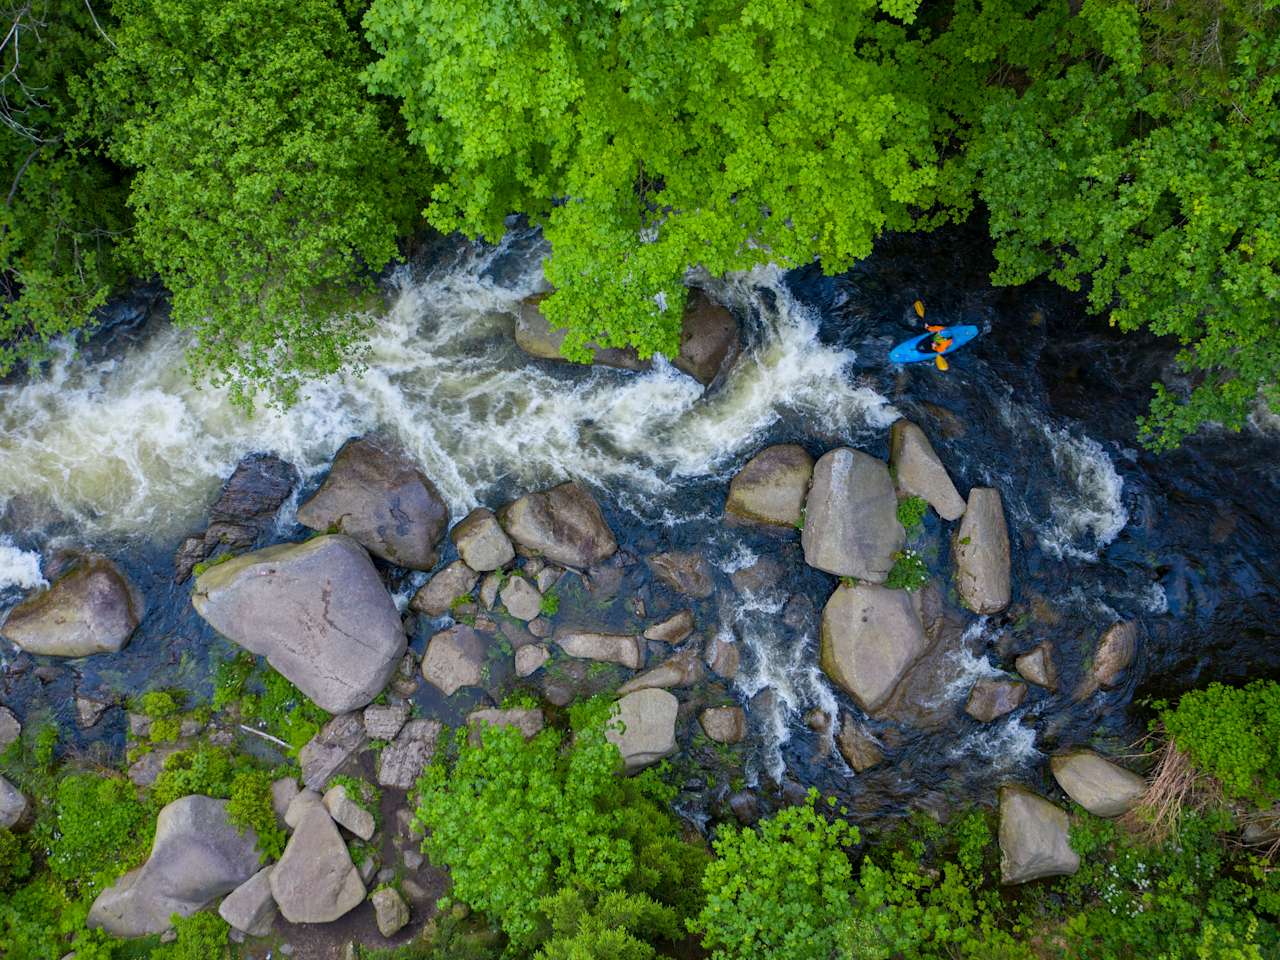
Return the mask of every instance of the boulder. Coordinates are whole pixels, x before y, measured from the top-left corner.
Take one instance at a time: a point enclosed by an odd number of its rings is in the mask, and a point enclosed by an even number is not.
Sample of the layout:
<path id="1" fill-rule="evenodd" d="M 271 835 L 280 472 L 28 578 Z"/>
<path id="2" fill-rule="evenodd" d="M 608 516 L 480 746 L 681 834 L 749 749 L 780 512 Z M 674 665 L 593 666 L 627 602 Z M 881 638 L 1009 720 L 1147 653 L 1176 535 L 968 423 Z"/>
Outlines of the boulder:
<path id="1" fill-rule="evenodd" d="M 550 657 L 550 651 L 545 644 L 538 643 L 520 647 L 515 654 L 515 668 L 517 676 L 522 678 L 530 676 L 542 667 Z"/>
<path id="2" fill-rule="evenodd" d="M 1051 770 L 1059 785 L 1068 796 L 1094 815 L 1102 817 L 1117 817 L 1127 812 L 1141 800 L 1148 788 L 1144 778 L 1109 761 L 1088 749 L 1077 749 L 1052 757 L 1050 761 Z"/>
<path id="3" fill-rule="evenodd" d="M 301 821 L 310 806 L 323 805 L 323 796 L 315 790 L 308 788 L 298 792 L 289 803 L 284 815 L 284 823 L 291 829 L 296 828 Z"/>
<path id="4" fill-rule="evenodd" d="M 294 466 L 271 454 L 256 453 L 245 457 L 230 476 L 210 511 L 210 521 L 204 533 L 186 538 L 175 555 L 175 582 L 182 583 L 189 577 L 195 564 L 203 561 L 220 549 L 238 552 L 249 549 L 262 535 L 272 529 L 281 506 L 289 497 L 301 477 Z"/>
<path id="5" fill-rule="evenodd" d="M 456 625 L 433 635 L 428 644 L 421 666 L 423 677 L 448 696 L 465 686 L 480 686 L 484 682 L 487 648 L 484 638 L 471 627 L 463 625 Z"/>
<path id="6" fill-rule="evenodd" d="M 367 745 L 368 739 L 362 713 L 352 712 L 332 718 L 320 730 L 299 752 L 299 761 L 305 787 L 315 790 L 320 789 Z"/>
<path id="7" fill-rule="evenodd" d="M 956 568 L 956 586 L 963 605 L 978 615 L 989 615 L 1003 610 L 1011 600 L 1011 560 L 1010 543 L 999 492 L 991 488 L 974 487 L 970 492 L 968 502 L 953 544 Z"/>
<path id="8" fill-rule="evenodd" d="M 1022 704 L 1027 694 L 1027 687 L 1024 683 L 990 679 L 976 681 L 970 692 L 965 709 L 969 715 L 980 722 L 989 722 L 1012 711 Z"/>
<path id="9" fill-rule="evenodd" d="M 147 862 L 124 875 L 95 899 L 86 922 L 90 928 L 101 928 L 116 937 L 137 937 L 160 933 L 170 928 L 173 913 L 186 918 L 205 908 L 252 877 L 261 868 L 256 834 L 249 828 L 243 832 L 229 821 L 226 810 L 228 801 L 195 795 L 178 798 L 162 808 L 157 818 L 155 836 Z"/>
<path id="10" fill-rule="evenodd" d="M 1067 814 L 1052 803 L 1021 787 L 1005 786 L 1000 789 L 998 834 L 1001 853 L 1001 883 L 1016 884 L 1040 878 L 1073 874 L 1079 869 L 1080 858 L 1070 847 L 1068 836 L 1069 823 Z"/>
<path id="11" fill-rule="evenodd" d="M 1092 694 L 1100 688 L 1112 688 L 1118 684 L 1123 673 L 1132 663 L 1136 655 L 1138 634 L 1136 622 L 1121 622 L 1112 625 L 1103 633 L 1086 675 L 1075 695 L 1076 700 Z"/>
<path id="12" fill-rule="evenodd" d="M 646 563 L 656 578 L 671 589 L 679 593 L 698 599 L 705 599 L 714 592 L 714 582 L 710 566 L 702 555 L 694 552 L 664 552 L 647 557 Z"/>
<path id="13" fill-rule="evenodd" d="M 13 828 L 23 820 L 28 810 L 29 804 L 23 793 L 4 777 L 0 775 L 0 828 L 7 829 Z"/>
<path id="14" fill-rule="evenodd" d="M 374 891 L 370 899 L 374 908 L 377 926 L 383 937 L 390 938 L 408 924 L 410 917 L 409 908 L 398 892 L 393 887 L 382 887 Z"/>
<path id="15" fill-rule="evenodd" d="M 618 747 L 623 757 L 626 773 L 632 773 L 673 754 L 676 750 L 675 725 L 679 705 L 676 697 L 665 690 L 650 688 L 627 694 L 618 701 L 615 717 L 621 726 L 613 725 L 606 733 L 607 739 Z"/>
<path id="16" fill-rule="evenodd" d="M 891 427 L 891 444 L 890 463 L 895 474 L 897 491 L 904 496 L 918 496 L 928 502 L 942 519 L 952 521 L 962 517 L 967 505 L 960 495 L 924 432 L 917 425 L 901 418 Z"/>
<path id="17" fill-rule="evenodd" d="M 525 495 L 503 508 L 498 515 L 500 522 L 510 538 L 531 556 L 542 556 L 561 565 L 579 569 L 592 567 L 616 553 L 617 543 L 594 498 L 577 483 L 567 482 L 545 491 Z"/>
<path id="18" fill-rule="evenodd" d="M 269 875 L 271 892 L 284 918 L 291 923 L 326 923 L 338 919 L 363 902 L 367 891 L 333 820 L 322 804 L 312 804 L 307 806 L 292 834 L 279 861 Z"/>
<path id="19" fill-rule="evenodd" d="M 737 321 L 729 310 L 709 298 L 701 289 L 691 289 L 683 312 L 680 349 L 672 364 L 705 385 L 710 385 L 722 371 L 726 371 L 736 359 L 740 350 L 739 331 Z"/>
<path id="20" fill-rule="evenodd" d="M 361 708 L 375 698 L 389 682 L 405 650 L 406 640 L 398 611 L 364 549 L 347 535 L 319 536 L 299 544 L 285 544 L 246 554 L 210 568 L 197 577 L 191 601 L 197 612 L 219 633 L 255 654 L 264 655 L 269 663 L 325 711 L 337 714 Z"/>
<path id="21" fill-rule="evenodd" d="M 738 520 L 789 528 L 799 527 L 804 514 L 805 503 L 815 462 L 804 448 L 794 443 L 766 447 L 747 462 L 731 481 L 725 508 L 726 515 Z"/>
<path id="22" fill-rule="evenodd" d="M 1015 659 L 1015 669 L 1026 681 L 1051 690 L 1056 690 L 1058 681 L 1057 671 L 1053 658 L 1053 645 L 1048 641 L 1043 641 L 1033 649 Z"/>
<path id="23" fill-rule="evenodd" d="M 112 704 L 81 696 L 76 696 L 75 705 L 76 726 L 81 729 L 89 729 L 95 726 L 103 714 Z"/>
<path id="24" fill-rule="evenodd" d="M 535 574 L 534 583 L 540 593 L 545 594 L 557 585 L 565 574 L 565 569 L 549 563 Z"/>
<path id="25" fill-rule="evenodd" d="M 730 580 L 735 590 L 741 594 L 759 594 L 779 591 L 781 581 L 786 574 L 786 570 L 781 562 L 774 556 L 762 556 L 749 565 L 733 571 L 730 575 Z"/>
<path id="26" fill-rule="evenodd" d="M 373 740 L 391 741 L 396 737 L 408 718 L 410 710 L 408 703 L 398 703 L 381 705 L 375 704 L 371 705 L 364 710 L 363 718 L 366 735 Z"/>
<path id="27" fill-rule="evenodd" d="M 503 580 L 503 576 L 497 572 L 490 572 L 482 580 L 479 593 L 480 602 L 486 610 L 492 610 L 496 603 Z"/>
<path id="28" fill-rule="evenodd" d="M 846 713 L 842 718 L 839 732 L 835 739 L 838 750 L 847 763 L 855 772 L 860 773 L 882 762 L 883 754 L 875 739 L 865 732 L 853 717 Z"/>
<path id="29" fill-rule="evenodd" d="M 269 935 L 277 913 L 277 908 L 271 891 L 269 879 L 273 866 L 266 866 L 226 896 L 219 906 L 218 913 L 231 927 L 253 937 L 263 937 Z"/>
<path id="30" fill-rule="evenodd" d="M 563 328 L 552 328 L 540 309 L 540 303 L 550 294 L 542 293 L 525 298 L 518 306 L 515 325 L 515 339 L 518 346 L 525 352 L 537 358 L 562 361 L 566 359 L 562 351 L 567 330 Z M 648 369 L 648 361 L 641 361 L 633 348 L 603 348 L 590 341 L 585 346 L 593 358 L 591 363 L 634 371 Z"/>
<path id="31" fill-rule="evenodd" d="M 509 564 L 515 557 L 514 547 L 493 513 L 484 507 L 473 510 L 452 529 L 451 536 L 463 561 L 473 570 L 484 572 L 497 570 Z"/>
<path id="32" fill-rule="evenodd" d="M 448 565 L 431 577 L 425 585 L 416 592 L 410 602 L 410 609 L 428 616 L 437 617 L 450 612 L 453 608 L 454 599 L 470 595 L 479 578 L 477 573 L 462 561 L 456 561 Z"/>
<path id="33" fill-rule="evenodd" d="M 11 744 L 18 740 L 21 734 L 22 726 L 14 713 L 6 707 L 0 707 L 0 753 L 4 752 Z"/>
<path id="34" fill-rule="evenodd" d="M 430 570 L 437 561 L 436 547 L 448 527 L 449 509 L 432 483 L 404 451 L 382 439 L 365 437 L 351 440 L 340 449 L 321 488 L 297 510 L 297 521 L 313 530 L 343 532 L 384 560 L 409 569 Z"/>
<path id="35" fill-rule="evenodd" d="M 708 638 L 704 651 L 704 660 L 713 673 L 726 680 L 731 680 L 735 678 L 740 668 L 740 649 L 738 644 L 730 638 L 718 634 Z"/>
<path id="36" fill-rule="evenodd" d="M 278 821 L 284 824 L 286 814 L 292 802 L 301 792 L 297 779 L 291 775 L 274 780 L 271 786 L 271 797 L 272 807 Z"/>
<path id="37" fill-rule="evenodd" d="M 102 556 L 86 555 L 50 586 L 14 607 L 0 630 L 0 634 L 30 654 L 64 657 L 79 657 L 120 651 L 141 621 L 144 611 L 143 597 L 114 563 Z"/>
<path id="38" fill-rule="evenodd" d="M 323 804 L 333 820 L 356 836 L 367 841 L 372 839 L 376 826 L 374 815 L 358 803 L 350 796 L 345 785 L 339 784 L 328 789 L 323 797 Z"/>
<path id="39" fill-rule="evenodd" d="M 479 745 L 481 741 L 481 731 L 486 728 L 507 726 L 517 728 L 526 739 L 530 739 L 544 728 L 544 718 L 542 710 L 535 708 L 492 709 L 475 710 L 467 716 L 467 725 L 471 729 L 470 738 L 472 745 Z"/>
<path id="40" fill-rule="evenodd" d="M 719 743 L 730 744 L 741 742 L 746 737 L 746 718 L 743 709 L 738 706 L 723 706 L 704 709 L 699 717 L 699 723 L 709 739 Z"/>
<path id="41" fill-rule="evenodd" d="M 928 645 L 923 626 L 909 593 L 872 584 L 859 583 L 838 587 L 823 609 L 820 630 L 820 665 L 829 677 L 851 695 L 864 711 L 872 712 L 883 704 L 907 670 L 925 651 Z"/>
<path id="42" fill-rule="evenodd" d="M 512 575 L 503 586 L 501 592 L 501 600 L 508 613 L 515 618 L 528 622 L 538 617 L 541 611 L 542 595 L 535 586 L 522 576 Z"/>
<path id="43" fill-rule="evenodd" d="M 438 720 L 416 719 L 407 722 L 396 739 L 381 750 L 377 764 L 377 779 L 381 786 L 404 790 L 412 788 L 433 756 L 442 726 Z"/>
<path id="44" fill-rule="evenodd" d="M 638 675 L 622 685 L 618 690 L 619 694 L 626 694 L 640 689 L 655 688 L 688 687 L 704 679 L 706 671 L 697 644 L 690 644 L 652 669 Z"/>
<path id="45" fill-rule="evenodd" d="M 692 611 L 686 609 L 647 628 L 642 635 L 646 639 L 675 645 L 684 640 L 692 633 L 694 626 L 694 617 Z"/>
<path id="46" fill-rule="evenodd" d="M 823 455 L 814 466 L 813 480 L 807 496 L 805 518 L 801 539 L 806 563 L 825 572 L 879 584 L 886 578 L 905 542 L 905 531 L 896 516 L 897 500 L 887 465 L 863 452 L 846 448 L 838 448 Z"/>
<path id="47" fill-rule="evenodd" d="M 635 671 L 644 666 L 645 650 L 641 639 L 635 636 L 598 633 L 567 628 L 560 628 L 555 631 L 554 641 L 569 656 L 600 661 L 619 663 Z"/>

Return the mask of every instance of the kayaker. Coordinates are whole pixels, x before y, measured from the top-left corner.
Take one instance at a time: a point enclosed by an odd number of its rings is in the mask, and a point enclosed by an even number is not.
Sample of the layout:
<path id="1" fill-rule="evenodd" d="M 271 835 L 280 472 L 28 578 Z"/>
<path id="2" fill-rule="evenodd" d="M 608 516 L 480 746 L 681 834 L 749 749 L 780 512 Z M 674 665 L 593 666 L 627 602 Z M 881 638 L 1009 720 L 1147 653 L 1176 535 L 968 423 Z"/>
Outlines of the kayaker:
<path id="1" fill-rule="evenodd" d="M 931 348 L 935 355 L 935 364 L 938 369 L 944 371 L 949 370 L 949 365 L 942 355 L 953 344 L 953 338 L 943 336 L 941 332 L 947 328 L 942 325 L 926 324 L 926 330 L 933 334 L 930 343 Z M 913 302 L 913 309 L 919 318 L 924 319 L 925 315 L 925 309 L 921 299 Z"/>

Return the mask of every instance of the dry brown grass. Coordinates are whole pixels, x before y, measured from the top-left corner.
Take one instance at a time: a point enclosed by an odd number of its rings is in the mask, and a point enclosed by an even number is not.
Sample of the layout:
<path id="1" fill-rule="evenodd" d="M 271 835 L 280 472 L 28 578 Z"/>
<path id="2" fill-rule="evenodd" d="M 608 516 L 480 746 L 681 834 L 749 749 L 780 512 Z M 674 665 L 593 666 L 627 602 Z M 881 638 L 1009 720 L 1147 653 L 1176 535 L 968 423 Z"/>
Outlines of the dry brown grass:
<path id="1" fill-rule="evenodd" d="M 1215 779 L 1198 772 L 1188 756 L 1177 748 L 1172 739 L 1167 739 L 1159 749 L 1157 763 L 1142 801 L 1125 816 L 1126 825 L 1149 842 L 1160 843 L 1176 833 L 1185 815 L 1223 806 L 1226 802 L 1221 788 Z"/>

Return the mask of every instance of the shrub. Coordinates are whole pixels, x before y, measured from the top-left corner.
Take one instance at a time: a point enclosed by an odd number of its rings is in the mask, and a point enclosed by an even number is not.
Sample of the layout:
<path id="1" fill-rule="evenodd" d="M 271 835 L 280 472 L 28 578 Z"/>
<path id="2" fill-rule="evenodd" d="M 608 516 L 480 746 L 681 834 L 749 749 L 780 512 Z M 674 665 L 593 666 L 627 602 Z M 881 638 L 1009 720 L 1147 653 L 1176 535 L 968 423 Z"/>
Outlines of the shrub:
<path id="1" fill-rule="evenodd" d="M 22 839 L 7 829 L 0 828 L 0 893 L 28 876 L 31 869 L 31 856 Z"/>
<path id="2" fill-rule="evenodd" d="M 927 584 L 930 575 L 924 560 L 916 551 L 908 549 L 895 554 L 894 563 L 884 583 L 885 587 L 893 589 L 917 590 Z"/>
<path id="3" fill-rule="evenodd" d="M 145 859 L 154 831 L 154 818 L 151 810 L 137 798 L 134 784 L 121 777 L 79 773 L 63 777 L 55 791 L 53 827 L 49 841 L 48 866 L 54 877 L 80 896 L 95 895 L 128 869 Z"/>
<path id="4" fill-rule="evenodd" d="M 898 502 L 897 511 L 897 517 L 899 521 L 909 534 L 922 525 L 928 506 L 927 501 L 918 496 L 910 496 Z"/>

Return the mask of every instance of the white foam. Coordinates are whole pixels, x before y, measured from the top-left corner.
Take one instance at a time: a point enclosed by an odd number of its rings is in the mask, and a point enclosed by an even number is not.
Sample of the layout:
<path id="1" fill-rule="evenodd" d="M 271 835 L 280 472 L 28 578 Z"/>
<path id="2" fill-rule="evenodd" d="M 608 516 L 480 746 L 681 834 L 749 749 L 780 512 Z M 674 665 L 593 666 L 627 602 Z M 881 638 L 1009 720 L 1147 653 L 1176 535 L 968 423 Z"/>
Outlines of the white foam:
<path id="1" fill-rule="evenodd" d="M 39 552 L 20 550 L 9 537 L 0 534 L 0 591 L 12 588 L 27 590 L 48 586 L 47 582 L 41 575 L 41 558 Z"/>
<path id="2" fill-rule="evenodd" d="M 1041 758 L 1041 752 L 1035 746 L 1035 729 L 1021 724 L 1016 713 L 999 722 L 991 724 L 978 731 L 963 737 L 948 753 L 949 760 L 956 761 L 976 756 L 987 762 L 993 771 L 1004 771 L 1031 764 Z"/>

